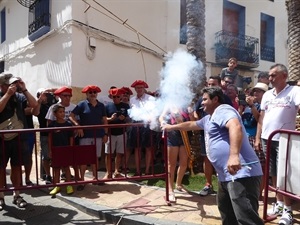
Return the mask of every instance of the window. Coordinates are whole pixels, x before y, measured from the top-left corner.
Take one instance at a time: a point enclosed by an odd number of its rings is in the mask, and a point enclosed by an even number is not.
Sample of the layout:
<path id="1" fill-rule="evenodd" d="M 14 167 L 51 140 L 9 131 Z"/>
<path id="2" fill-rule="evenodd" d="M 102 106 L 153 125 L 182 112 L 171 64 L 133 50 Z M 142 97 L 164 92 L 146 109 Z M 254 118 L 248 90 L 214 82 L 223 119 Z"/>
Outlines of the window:
<path id="1" fill-rule="evenodd" d="M 180 44 L 186 44 L 187 42 L 187 26 L 186 9 L 186 0 L 181 0 L 180 3 L 181 1 L 180 14 Z"/>
<path id="2" fill-rule="evenodd" d="M 275 33 L 275 21 L 274 17 L 268 15 L 263 13 L 261 13 L 261 17 L 260 36 L 260 42 L 261 60 L 267 60 L 265 61 L 275 62 L 275 39 L 274 41 Z"/>
<path id="3" fill-rule="evenodd" d="M 228 31 L 236 35 L 240 34 L 244 35 L 245 33 L 245 13 L 246 9 L 242 6 L 225 0 L 223 2 L 223 21 L 222 26 L 223 30 Z"/>
<path id="4" fill-rule="evenodd" d="M 4 61 L 0 61 L 0 73 L 4 72 L 5 66 L 5 65 Z"/>
<path id="5" fill-rule="evenodd" d="M 0 22 L 1 30 L 1 43 L 3 43 L 6 39 L 6 13 L 5 8 L 1 10 L 1 15 L 0 19 L 1 23 Z"/>
<path id="6" fill-rule="evenodd" d="M 35 3 L 30 6 L 29 11 L 29 19 L 28 36 L 31 41 L 32 41 L 42 36 L 50 31 L 50 0 L 37 0 Z"/>

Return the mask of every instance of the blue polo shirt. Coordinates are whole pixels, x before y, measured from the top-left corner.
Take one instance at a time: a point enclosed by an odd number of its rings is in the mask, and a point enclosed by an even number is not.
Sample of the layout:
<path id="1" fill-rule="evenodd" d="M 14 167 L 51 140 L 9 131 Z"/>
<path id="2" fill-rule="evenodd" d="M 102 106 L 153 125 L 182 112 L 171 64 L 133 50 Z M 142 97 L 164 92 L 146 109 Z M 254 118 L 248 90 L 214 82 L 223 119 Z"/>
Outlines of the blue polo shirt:
<path id="1" fill-rule="evenodd" d="M 79 116 L 80 120 L 80 125 L 84 126 L 93 125 L 102 125 L 103 123 L 103 117 L 106 117 L 106 113 L 104 104 L 97 101 L 97 104 L 94 106 L 87 101 L 89 100 L 84 100 L 79 102 L 72 112 L 73 113 Z M 83 138 L 94 138 L 94 134 L 95 130 L 93 129 L 86 129 L 85 131 L 84 129 L 84 134 Z M 100 138 L 104 136 L 105 132 L 103 128 L 99 129 L 96 129 L 96 137 Z"/>

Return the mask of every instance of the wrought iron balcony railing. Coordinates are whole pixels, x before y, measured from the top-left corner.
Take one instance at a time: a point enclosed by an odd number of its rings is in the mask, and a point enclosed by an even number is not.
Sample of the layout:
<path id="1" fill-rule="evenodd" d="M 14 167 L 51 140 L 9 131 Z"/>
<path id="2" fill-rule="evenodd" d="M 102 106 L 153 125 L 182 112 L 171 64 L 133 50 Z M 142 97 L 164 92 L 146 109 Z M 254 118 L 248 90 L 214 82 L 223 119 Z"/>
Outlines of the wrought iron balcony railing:
<path id="1" fill-rule="evenodd" d="M 29 18 L 28 35 L 30 40 L 32 41 L 40 37 L 46 33 L 49 32 L 51 26 L 50 21 L 51 15 L 49 11 L 49 0 L 38 0 L 30 6 L 29 11 Z"/>
<path id="2" fill-rule="evenodd" d="M 228 60 L 229 58 L 233 57 L 237 58 L 238 62 L 238 66 L 242 67 L 251 68 L 255 68 L 259 66 L 259 51 L 258 46 L 259 40 L 256 38 L 236 33 L 229 32 L 224 30 L 221 30 L 215 34 L 215 47 L 216 53 L 215 57 L 216 59 L 216 63 L 227 66 Z"/>
<path id="3" fill-rule="evenodd" d="M 265 45 L 261 45 L 260 47 L 261 59 L 264 60 L 272 62 L 275 62 L 275 48 L 271 46 Z"/>
<path id="4" fill-rule="evenodd" d="M 46 26 L 50 27 L 50 14 L 48 13 L 44 13 L 42 14 L 29 24 L 28 34 L 30 35 L 40 29 L 41 27 Z"/>

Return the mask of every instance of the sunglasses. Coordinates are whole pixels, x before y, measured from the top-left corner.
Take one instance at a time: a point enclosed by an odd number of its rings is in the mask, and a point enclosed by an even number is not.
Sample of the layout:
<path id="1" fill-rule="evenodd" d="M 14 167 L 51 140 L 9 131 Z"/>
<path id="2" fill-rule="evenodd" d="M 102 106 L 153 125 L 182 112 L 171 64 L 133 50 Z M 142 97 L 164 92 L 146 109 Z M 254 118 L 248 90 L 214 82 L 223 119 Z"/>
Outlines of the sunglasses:
<path id="1" fill-rule="evenodd" d="M 233 83 L 229 81 L 225 81 L 226 84 L 231 84 Z"/>
<path id="2" fill-rule="evenodd" d="M 95 91 L 90 91 L 87 93 L 92 94 L 97 94 L 97 92 Z"/>
<path id="3" fill-rule="evenodd" d="M 72 95 L 67 95 L 65 94 L 60 96 L 66 97 L 70 97 L 71 99 Z"/>
<path id="4" fill-rule="evenodd" d="M 120 98 L 120 96 L 113 96 L 113 98 Z"/>

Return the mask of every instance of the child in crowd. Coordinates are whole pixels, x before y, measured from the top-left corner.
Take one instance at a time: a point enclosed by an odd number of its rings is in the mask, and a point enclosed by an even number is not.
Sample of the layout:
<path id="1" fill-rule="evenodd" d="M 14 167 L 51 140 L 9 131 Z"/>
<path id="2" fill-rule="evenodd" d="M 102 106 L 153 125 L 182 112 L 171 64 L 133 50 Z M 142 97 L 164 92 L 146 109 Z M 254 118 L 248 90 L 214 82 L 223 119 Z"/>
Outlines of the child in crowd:
<path id="1" fill-rule="evenodd" d="M 235 58 L 230 58 L 228 61 L 228 67 L 222 69 L 221 74 L 220 73 L 221 80 L 224 80 L 224 76 L 225 77 L 227 76 L 232 78 L 234 85 L 236 81 L 236 77 L 238 76 L 238 72 L 235 68 L 237 67 L 237 59 Z"/>
<path id="2" fill-rule="evenodd" d="M 55 146 L 66 146 L 73 145 L 73 131 L 71 130 L 56 130 L 54 131 L 49 133 L 49 142 L 50 158 L 52 158 L 52 147 Z M 65 108 L 62 104 L 57 104 L 53 106 L 53 112 L 56 118 L 56 120 L 51 122 L 48 127 L 65 127 L 72 126 L 71 122 L 65 120 Z M 71 179 L 70 167 L 64 167 L 62 168 L 58 167 L 54 167 L 53 170 L 54 180 L 53 178 L 53 183 L 59 183 L 60 177 L 60 169 L 64 169 L 62 170 L 65 171 L 66 175 L 66 181 L 70 183 Z M 50 192 L 50 195 L 54 195 L 60 192 L 61 188 L 57 186 Z M 73 193 L 73 187 L 69 185 L 65 188 L 68 195 Z"/>

